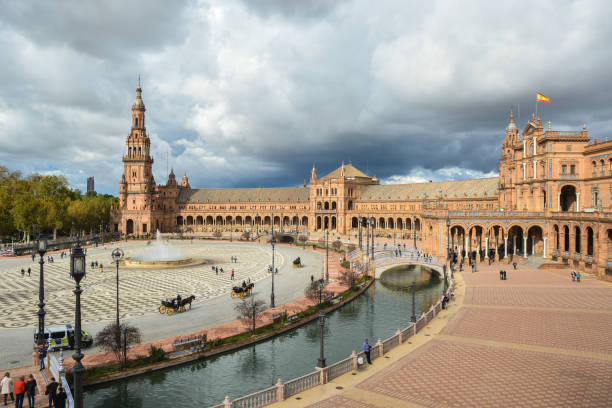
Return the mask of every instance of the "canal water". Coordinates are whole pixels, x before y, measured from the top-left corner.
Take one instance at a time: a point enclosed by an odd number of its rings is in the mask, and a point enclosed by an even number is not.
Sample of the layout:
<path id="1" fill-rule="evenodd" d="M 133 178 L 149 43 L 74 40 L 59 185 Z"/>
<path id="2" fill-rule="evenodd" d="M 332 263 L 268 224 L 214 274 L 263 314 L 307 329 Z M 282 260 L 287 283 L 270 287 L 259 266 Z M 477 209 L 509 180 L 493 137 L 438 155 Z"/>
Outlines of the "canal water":
<path id="1" fill-rule="evenodd" d="M 235 398 L 246 395 L 271 386 L 280 378 L 285 381 L 313 372 L 319 356 L 319 328 L 317 319 L 304 326 L 264 342 L 227 354 L 169 369 L 155 372 L 86 390 L 85 405 L 89 408 L 124 407 L 135 408 L 157 406 L 191 406 L 206 407 L 221 403 L 226 395 Z M 400 266 L 388 271 L 365 292 L 352 302 L 329 314 L 325 328 L 325 355 L 328 365 L 348 357 L 352 350 L 359 351 L 365 337 L 374 345 L 379 337 L 383 340 L 393 335 L 398 328 L 405 328 L 409 324 L 412 305 L 410 287 L 413 281 L 417 281 L 416 306 L 417 316 L 435 304 L 442 294 L 443 283 L 436 274 L 415 266 Z"/>

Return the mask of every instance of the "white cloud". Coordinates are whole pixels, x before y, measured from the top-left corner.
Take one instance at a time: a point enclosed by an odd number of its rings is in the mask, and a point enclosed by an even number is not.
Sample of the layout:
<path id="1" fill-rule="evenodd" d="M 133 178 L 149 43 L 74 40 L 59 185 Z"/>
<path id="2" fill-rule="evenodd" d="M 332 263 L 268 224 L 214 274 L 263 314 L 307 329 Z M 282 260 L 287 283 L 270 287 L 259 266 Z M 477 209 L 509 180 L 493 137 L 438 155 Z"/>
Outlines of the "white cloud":
<path id="1" fill-rule="evenodd" d="M 458 167 L 446 167 L 434 170 L 426 169 L 419 167 L 411 170 L 408 174 L 402 175 L 393 175 L 381 180 L 381 184 L 401 184 L 422 183 L 432 181 L 438 181 L 459 180 L 483 178 L 498 177 L 499 173 L 494 171 L 484 172 L 477 170 L 460 168 Z"/>

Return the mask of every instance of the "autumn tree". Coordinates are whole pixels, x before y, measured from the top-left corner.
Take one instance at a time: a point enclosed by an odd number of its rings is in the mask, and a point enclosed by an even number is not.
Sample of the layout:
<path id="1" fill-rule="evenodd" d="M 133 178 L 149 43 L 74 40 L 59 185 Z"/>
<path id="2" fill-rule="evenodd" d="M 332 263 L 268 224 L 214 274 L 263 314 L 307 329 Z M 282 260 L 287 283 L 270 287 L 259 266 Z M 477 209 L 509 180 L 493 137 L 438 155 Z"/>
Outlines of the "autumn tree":
<path id="1" fill-rule="evenodd" d="M 142 336 L 140 331 L 137 327 L 129 325 L 128 323 L 121 323 L 119 326 L 114 322 L 104 327 L 96 336 L 95 343 L 105 351 L 112 352 L 116 358 L 118 362 L 121 362 L 124 342 L 128 348 L 133 345 L 140 343 Z"/>

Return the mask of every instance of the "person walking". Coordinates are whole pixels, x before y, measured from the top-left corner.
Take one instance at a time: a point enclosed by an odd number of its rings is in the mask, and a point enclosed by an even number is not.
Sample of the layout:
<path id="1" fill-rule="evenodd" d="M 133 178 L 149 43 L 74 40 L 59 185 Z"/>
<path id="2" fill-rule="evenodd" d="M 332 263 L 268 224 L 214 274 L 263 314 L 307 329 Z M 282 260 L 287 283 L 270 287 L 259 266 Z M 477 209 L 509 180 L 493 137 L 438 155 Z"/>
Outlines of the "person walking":
<path id="1" fill-rule="evenodd" d="M 58 408 L 65 408 L 66 406 L 67 394 L 63 387 L 60 385 L 58 388 L 57 393 L 55 397 L 55 407 Z"/>
<path id="2" fill-rule="evenodd" d="M 231 280 L 234 280 L 235 273 L 234 269 L 232 269 L 231 274 Z"/>
<path id="3" fill-rule="evenodd" d="M 52 377 L 50 382 L 47 386 L 45 393 L 47 395 L 48 395 L 49 408 L 56 407 L 57 407 L 56 403 L 56 399 L 57 391 L 59 385 L 56 381 L 54 377 Z"/>
<path id="4" fill-rule="evenodd" d="M 26 391 L 24 377 L 22 376 L 16 380 L 14 384 L 15 402 L 15 408 L 23 408 L 23 404 L 24 400 L 25 392 Z"/>
<path id="5" fill-rule="evenodd" d="M 573 272 L 572 270 L 571 275 L 572 282 L 575 282 L 576 278 L 576 274 L 574 270 Z"/>
<path id="6" fill-rule="evenodd" d="M 25 274 L 25 271 L 22 267 L 21 272 L 21 274 L 22 278 L 23 278 Z"/>
<path id="7" fill-rule="evenodd" d="M 29 278 L 31 275 L 31 268 L 29 267 L 27 271 Z"/>
<path id="8" fill-rule="evenodd" d="M 41 372 L 45 367 L 45 359 L 47 355 L 47 350 L 46 345 L 43 344 L 40 348 L 39 350 L 40 370 Z"/>
<path id="9" fill-rule="evenodd" d="M 576 274 L 576 277 L 578 284 L 581 280 L 581 273 L 579 270 Z"/>
<path id="10" fill-rule="evenodd" d="M 6 372 L 3 378 L 0 382 L 0 392 L 2 396 L 3 394 L 4 404 L 6 407 L 7 403 L 7 399 L 10 394 L 11 401 L 15 401 L 13 390 L 13 381 L 11 377 L 9 372 Z"/>
<path id="11" fill-rule="evenodd" d="M 25 387 L 27 395 L 29 408 L 33 408 L 35 404 L 35 396 L 37 388 L 37 383 L 32 374 L 30 374 L 29 377 L 25 383 Z"/>
<path id="12" fill-rule="evenodd" d="M 368 339 L 366 338 L 363 344 L 363 350 L 366 356 L 366 359 L 369 365 L 373 364 L 371 363 L 370 354 L 371 348 L 368 342 Z"/>

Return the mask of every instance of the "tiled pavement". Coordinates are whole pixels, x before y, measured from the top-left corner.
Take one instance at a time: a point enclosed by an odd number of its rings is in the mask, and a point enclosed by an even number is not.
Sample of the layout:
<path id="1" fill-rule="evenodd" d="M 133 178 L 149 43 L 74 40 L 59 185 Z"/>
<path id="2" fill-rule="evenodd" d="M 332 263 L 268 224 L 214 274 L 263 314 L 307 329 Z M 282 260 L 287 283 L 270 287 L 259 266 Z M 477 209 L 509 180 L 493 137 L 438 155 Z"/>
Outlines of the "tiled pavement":
<path id="1" fill-rule="evenodd" d="M 343 376 L 324 386 L 303 394 L 302 404 L 294 400 L 282 405 L 317 407 L 358 407 L 365 403 L 378 407 L 612 407 L 612 285 L 588 278 L 579 284 L 571 282 L 569 272 L 538 270 L 519 265 L 519 271 L 508 270 L 508 281 L 499 281 L 500 264 L 489 266 L 480 265 L 477 273 L 465 272 L 458 277 L 466 283 L 465 296 L 458 296 L 459 307 L 453 312 L 443 311 L 423 335 L 414 337 L 414 345 L 405 344 L 391 351 L 391 360 L 376 360 L 368 370 Z M 340 384 L 345 385 L 340 391 L 334 387 Z"/>

